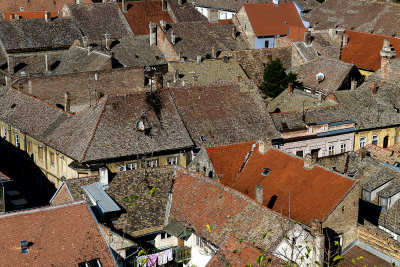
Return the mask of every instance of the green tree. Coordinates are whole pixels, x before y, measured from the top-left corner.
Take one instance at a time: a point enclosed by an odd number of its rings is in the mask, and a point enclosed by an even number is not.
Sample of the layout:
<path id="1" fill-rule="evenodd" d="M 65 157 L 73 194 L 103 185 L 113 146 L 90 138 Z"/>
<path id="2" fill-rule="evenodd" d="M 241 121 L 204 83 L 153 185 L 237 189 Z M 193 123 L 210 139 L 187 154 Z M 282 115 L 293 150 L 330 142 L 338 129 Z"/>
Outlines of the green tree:
<path id="1" fill-rule="evenodd" d="M 301 83 L 297 82 L 297 75 L 291 72 L 288 74 L 285 73 L 285 69 L 280 59 L 278 58 L 268 63 L 264 70 L 263 81 L 259 87 L 260 90 L 268 96 L 273 98 L 277 96 L 287 88 L 288 83 L 292 83 L 295 87 L 302 87 Z"/>

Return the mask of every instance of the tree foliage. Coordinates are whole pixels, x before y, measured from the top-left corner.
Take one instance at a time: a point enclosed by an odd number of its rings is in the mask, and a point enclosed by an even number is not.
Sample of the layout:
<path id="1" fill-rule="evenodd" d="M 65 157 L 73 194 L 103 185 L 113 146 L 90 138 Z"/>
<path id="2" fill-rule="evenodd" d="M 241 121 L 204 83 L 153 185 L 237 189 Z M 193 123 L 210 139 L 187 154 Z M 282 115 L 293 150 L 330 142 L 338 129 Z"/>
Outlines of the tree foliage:
<path id="1" fill-rule="evenodd" d="M 269 97 L 273 98 L 277 96 L 286 89 L 289 83 L 291 83 L 295 86 L 299 87 L 303 86 L 297 80 L 297 75 L 291 72 L 288 74 L 285 73 L 285 69 L 280 59 L 277 58 L 266 65 L 264 70 L 263 81 L 259 87 L 259 89 Z"/>

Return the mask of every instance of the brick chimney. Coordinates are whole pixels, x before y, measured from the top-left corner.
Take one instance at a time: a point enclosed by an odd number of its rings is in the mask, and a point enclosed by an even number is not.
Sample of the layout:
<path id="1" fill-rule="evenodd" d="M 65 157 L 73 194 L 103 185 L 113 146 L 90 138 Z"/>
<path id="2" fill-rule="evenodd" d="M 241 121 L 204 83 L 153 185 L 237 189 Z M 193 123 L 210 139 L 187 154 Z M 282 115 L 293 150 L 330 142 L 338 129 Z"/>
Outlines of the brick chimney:
<path id="1" fill-rule="evenodd" d="M 108 173 L 108 169 L 106 167 L 103 167 L 99 168 L 99 177 L 100 182 L 103 187 L 104 189 L 104 187 L 108 187 L 109 181 Z"/>
<path id="2" fill-rule="evenodd" d="M 313 168 L 316 161 L 315 156 L 314 158 L 311 154 L 307 154 L 304 159 L 304 168 L 308 169 L 312 169 Z"/>
<path id="3" fill-rule="evenodd" d="M 45 12 L 45 21 L 47 22 L 51 21 L 51 19 L 50 12 L 46 11 Z"/>
<path id="4" fill-rule="evenodd" d="M 312 41 L 311 31 L 305 31 L 304 34 L 304 42 L 307 44 L 305 45 L 310 45 Z"/>
<path id="5" fill-rule="evenodd" d="M 157 90 L 163 88 L 163 77 L 162 73 L 158 72 L 154 74 L 154 89 Z"/>
<path id="6" fill-rule="evenodd" d="M 312 234 L 314 238 L 313 251 L 313 262 L 318 262 L 322 264 L 324 261 L 325 242 L 325 238 L 323 234 L 321 221 L 317 220 L 313 220 L 311 223 L 311 234 Z"/>
<path id="7" fill-rule="evenodd" d="M 396 51 L 391 47 L 389 39 L 384 39 L 382 50 L 380 51 L 381 59 L 381 75 L 384 80 L 386 80 L 388 75 L 389 70 L 389 66 L 391 59 L 393 59 L 396 55 Z"/>
<path id="8" fill-rule="evenodd" d="M 123 13 L 127 13 L 128 12 L 127 8 L 127 4 L 126 0 L 122 0 L 122 9 Z"/>
<path id="9" fill-rule="evenodd" d="M 255 197 L 256 201 L 262 205 L 263 203 L 263 186 L 259 184 L 255 186 L 255 192 L 256 196 Z"/>
<path id="10" fill-rule="evenodd" d="M 69 92 L 65 92 L 65 101 L 64 110 L 68 112 L 70 112 L 70 94 Z"/>
<path id="11" fill-rule="evenodd" d="M 105 37 L 105 48 L 108 50 L 112 49 L 111 48 L 111 38 L 110 34 L 106 34 L 104 35 Z"/>
<path id="12" fill-rule="evenodd" d="M 376 95 L 377 91 L 377 86 L 378 88 L 377 83 L 378 82 L 373 82 L 373 83 L 370 88 L 372 94 L 375 95 Z"/>
<path id="13" fill-rule="evenodd" d="M 162 4 L 162 11 L 167 11 L 167 0 L 161 0 Z"/>
<path id="14" fill-rule="evenodd" d="M 358 160 L 359 162 L 363 161 L 366 156 L 367 150 L 365 147 L 363 147 L 359 149 L 358 154 Z"/>
<path id="15" fill-rule="evenodd" d="M 209 22 L 218 22 L 218 9 L 212 8 L 211 7 L 208 11 L 208 18 Z"/>
<path id="16" fill-rule="evenodd" d="M 293 94 L 293 84 L 292 83 L 288 83 L 288 94 Z"/>
<path id="17" fill-rule="evenodd" d="M 150 45 L 153 46 L 157 45 L 157 24 L 151 22 L 149 23 L 150 35 Z"/>
<path id="18" fill-rule="evenodd" d="M 13 74 L 15 69 L 15 61 L 13 56 L 9 56 L 8 55 L 7 60 L 8 69 L 7 69 L 9 73 Z"/>

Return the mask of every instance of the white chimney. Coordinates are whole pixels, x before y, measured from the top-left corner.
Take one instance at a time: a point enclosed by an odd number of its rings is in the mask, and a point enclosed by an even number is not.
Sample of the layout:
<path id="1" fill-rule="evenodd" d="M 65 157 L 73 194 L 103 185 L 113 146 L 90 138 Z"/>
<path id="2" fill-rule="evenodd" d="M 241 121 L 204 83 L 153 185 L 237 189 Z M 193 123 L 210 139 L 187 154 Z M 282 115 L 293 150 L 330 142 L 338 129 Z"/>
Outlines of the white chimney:
<path id="1" fill-rule="evenodd" d="M 45 21 L 47 22 L 51 21 L 51 19 L 50 12 L 46 11 L 45 14 Z"/>
<path id="2" fill-rule="evenodd" d="M 108 169 L 105 167 L 101 167 L 100 169 L 99 167 L 99 171 L 100 183 L 104 186 L 102 187 L 107 186 L 108 186 L 109 181 L 108 178 Z"/>
<path id="3" fill-rule="evenodd" d="M 256 191 L 256 201 L 261 204 L 263 204 L 263 186 L 259 184 L 257 184 L 255 189 Z"/>
<path id="4" fill-rule="evenodd" d="M 279 0 L 273 0 L 273 2 L 277 7 L 279 4 Z"/>
<path id="5" fill-rule="evenodd" d="M 111 40 L 110 36 L 111 38 L 110 34 L 105 34 L 105 48 L 108 50 L 110 50 L 111 46 Z"/>
<path id="6" fill-rule="evenodd" d="M 127 5 L 126 0 L 122 0 L 122 9 L 123 13 L 127 13 Z"/>
<path id="7" fill-rule="evenodd" d="M 157 45 L 157 24 L 155 23 L 150 22 L 149 24 L 150 34 L 150 45 L 153 46 L 153 45 Z"/>

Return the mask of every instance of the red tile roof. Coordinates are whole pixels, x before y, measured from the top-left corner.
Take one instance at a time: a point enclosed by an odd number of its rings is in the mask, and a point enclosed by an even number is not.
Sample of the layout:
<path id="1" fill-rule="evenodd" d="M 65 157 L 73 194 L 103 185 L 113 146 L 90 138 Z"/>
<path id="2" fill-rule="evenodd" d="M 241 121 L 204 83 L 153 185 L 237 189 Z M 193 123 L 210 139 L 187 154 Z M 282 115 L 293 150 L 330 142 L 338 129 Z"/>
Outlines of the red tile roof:
<path id="1" fill-rule="evenodd" d="M 173 23 L 173 22 L 167 11 L 162 11 L 162 6 L 160 0 L 155 0 L 153 1 L 138 1 L 128 2 L 127 6 L 128 10 L 128 13 L 123 13 L 128 23 L 132 30 L 135 35 L 145 35 L 149 34 L 149 22 L 159 23 L 161 20 L 165 20 L 169 24 Z M 121 3 L 118 3 L 120 7 L 121 9 Z"/>
<path id="2" fill-rule="evenodd" d="M 227 186 L 231 186 L 234 182 L 235 175 L 238 173 L 244 162 L 246 157 L 251 150 L 253 145 L 255 145 L 255 141 L 246 141 L 248 142 L 239 143 L 234 145 L 216 146 L 210 146 L 206 147 L 207 154 L 211 160 L 217 175 L 219 178 L 221 183 Z"/>
<path id="3" fill-rule="evenodd" d="M 382 50 L 384 39 L 389 39 L 393 48 L 394 48 L 397 53 L 396 57 L 400 56 L 400 38 L 391 37 L 375 34 L 366 33 L 349 30 L 344 31 L 349 36 L 348 44 L 342 49 L 342 53 L 341 60 L 345 62 L 355 64 L 357 67 L 369 70 L 375 71 L 380 69 L 381 64 L 381 60 L 380 51 Z"/>
<path id="4" fill-rule="evenodd" d="M 9 1 L 0 1 L 0 12 L 16 12 L 20 11 L 20 6 L 24 6 L 24 11 L 51 11 L 49 12 L 57 11 L 61 11 L 65 4 L 74 4 L 76 0 L 37 0 L 33 1 L 21 0 L 15 0 Z M 83 0 L 82 3 L 84 4 L 93 2 L 90 0 Z"/>
<path id="5" fill-rule="evenodd" d="M 64 181 L 50 200 L 50 205 L 61 205 L 74 202 L 74 200 L 70 192 L 66 183 Z"/>
<path id="6" fill-rule="evenodd" d="M 79 262 L 89 261 L 93 259 L 99 259 L 102 266 L 117 266 L 110 249 L 86 201 L 60 206 L 55 206 L 0 215 L 0 236 L 2 236 L 0 243 L 0 266 L 77 266 Z M 22 254 L 21 251 L 20 242 L 25 240 L 29 242 L 28 253 Z"/>
<path id="7" fill-rule="evenodd" d="M 306 29 L 294 3 L 292 1 L 287 3 L 279 3 L 278 7 L 271 3 L 244 4 L 244 7 L 256 36 L 287 35 L 289 31 L 288 38 L 296 40 L 304 40 L 304 32 Z"/>
<path id="8" fill-rule="evenodd" d="M 263 185 L 264 195 L 263 205 L 264 205 L 289 217 L 289 191 L 290 193 L 290 218 L 301 221 L 303 223 L 309 225 L 315 219 L 324 221 L 337 204 L 353 186 L 356 182 L 318 166 L 314 166 L 311 170 L 304 168 L 304 160 L 272 148 L 263 155 L 258 152 L 258 144 L 251 155 L 245 167 L 232 184 L 229 178 L 226 184 L 226 180 L 222 177 L 221 182 L 252 198 L 255 199 L 255 187 L 259 184 Z M 236 154 L 238 150 L 243 156 L 245 148 L 241 145 L 232 145 L 228 146 L 220 147 L 220 152 L 218 147 L 214 147 L 212 152 L 209 156 L 214 166 L 217 166 L 223 170 L 231 165 L 231 160 L 236 161 L 238 156 Z M 262 175 L 265 167 L 272 171 L 266 176 Z M 223 167 L 224 162 L 228 162 L 227 167 Z M 237 172 L 234 169 L 232 173 Z"/>
<path id="9" fill-rule="evenodd" d="M 215 255 L 211 259 L 206 266 L 214 267 L 219 266 L 244 266 L 253 265 L 257 266 L 256 262 L 257 258 L 260 254 L 260 250 L 255 247 L 232 236 L 229 236 L 223 243 L 219 248 Z M 270 256 L 266 256 L 265 262 L 278 263 L 277 258 Z M 274 265 L 266 265 L 269 266 L 276 266 Z"/>
<path id="10" fill-rule="evenodd" d="M 7 20 L 11 19 L 10 16 L 11 14 L 15 14 L 19 15 L 19 18 L 22 19 L 41 18 L 45 19 L 45 11 L 39 12 L 41 11 L 33 12 L 25 11 L 27 12 L 4 12 L 4 18 Z M 58 14 L 58 12 L 50 12 L 51 19 L 57 16 Z"/>

